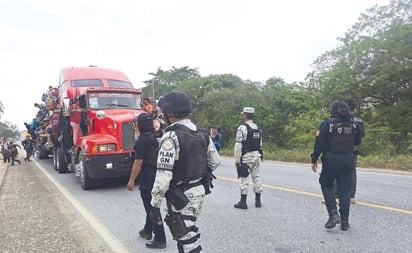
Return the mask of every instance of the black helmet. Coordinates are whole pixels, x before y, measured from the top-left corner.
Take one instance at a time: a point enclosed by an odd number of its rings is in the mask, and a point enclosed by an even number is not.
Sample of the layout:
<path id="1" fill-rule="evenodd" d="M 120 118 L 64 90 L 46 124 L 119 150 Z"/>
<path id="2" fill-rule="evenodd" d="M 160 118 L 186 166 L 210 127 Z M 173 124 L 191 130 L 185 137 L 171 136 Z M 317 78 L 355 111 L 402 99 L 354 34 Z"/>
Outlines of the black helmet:
<path id="1" fill-rule="evenodd" d="M 140 132 L 143 133 L 153 129 L 153 119 L 151 115 L 147 113 L 142 113 L 136 117 L 135 122 L 139 125 L 137 125 Z"/>
<path id="2" fill-rule="evenodd" d="M 176 113 L 187 114 L 191 113 L 191 107 L 190 102 L 188 97 L 185 93 L 181 92 L 169 92 L 159 99 L 158 105 L 163 113 L 169 114 L 172 113 Z"/>
<path id="3" fill-rule="evenodd" d="M 351 111 L 349 106 L 346 102 L 341 100 L 338 100 L 334 102 L 331 107 L 331 112 L 332 116 L 334 115 L 338 115 L 346 118 L 350 116 L 350 111 Z"/>

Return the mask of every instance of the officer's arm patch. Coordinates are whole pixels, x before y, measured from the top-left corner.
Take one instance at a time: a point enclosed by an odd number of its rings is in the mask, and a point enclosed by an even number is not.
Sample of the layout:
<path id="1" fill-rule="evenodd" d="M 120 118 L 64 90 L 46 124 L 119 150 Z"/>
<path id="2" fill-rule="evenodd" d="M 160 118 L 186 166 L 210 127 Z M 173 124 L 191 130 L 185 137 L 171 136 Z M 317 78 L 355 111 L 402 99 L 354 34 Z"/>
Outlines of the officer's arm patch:
<path id="1" fill-rule="evenodd" d="M 157 168 L 161 169 L 172 170 L 173 168 L 174 163 L 176 155 L 176 150 L 174 140 L 171 138 L 166 138 L 162 141 L 158 155 L 157 162 Z"/>

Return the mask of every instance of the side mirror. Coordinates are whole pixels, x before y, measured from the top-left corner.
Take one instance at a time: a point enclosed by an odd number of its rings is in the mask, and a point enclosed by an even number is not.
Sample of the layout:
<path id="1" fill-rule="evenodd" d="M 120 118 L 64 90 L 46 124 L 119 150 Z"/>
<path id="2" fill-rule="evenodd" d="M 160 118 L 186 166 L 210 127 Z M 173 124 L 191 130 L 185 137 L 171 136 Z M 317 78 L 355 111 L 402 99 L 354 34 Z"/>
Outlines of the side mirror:
<path id="1" fill-rule="evenodd" d="M 64 116 L 68 116 L 70 113 L 70 100 L 69 98 L 65 98 L 64 97 L 63 102 L 62 109 L 61 107 Z"/>

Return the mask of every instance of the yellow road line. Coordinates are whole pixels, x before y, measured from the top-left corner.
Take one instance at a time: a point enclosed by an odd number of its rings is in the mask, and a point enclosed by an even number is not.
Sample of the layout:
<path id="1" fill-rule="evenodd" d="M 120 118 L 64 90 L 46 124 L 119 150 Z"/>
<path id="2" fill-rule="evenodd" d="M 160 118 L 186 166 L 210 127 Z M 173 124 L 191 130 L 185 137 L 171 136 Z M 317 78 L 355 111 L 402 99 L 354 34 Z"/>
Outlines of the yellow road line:
<path id="1" fill-rule="evenodd" d="M 356 205 L 366 206 L 369 207 L 386 210 L 401 213 L 412 215 L 412 211 L 410 210 L 401 209 L 387 206 L 370 203 L 364 202 L 356 201 Z M 323 194 L 317 194 L 298 190 L 289 188 L 282 187 L 271 185 L 266 184 L 262 184 L 263 187 L 266 188 L 289 192 L 304 195 L 316 197 L 323 198 Z M 217 176 L 218 179 L 222 179 L 228 181 L 235 182 L 239 182 L 239 180 L 237 179 L 219 176 Z"/>

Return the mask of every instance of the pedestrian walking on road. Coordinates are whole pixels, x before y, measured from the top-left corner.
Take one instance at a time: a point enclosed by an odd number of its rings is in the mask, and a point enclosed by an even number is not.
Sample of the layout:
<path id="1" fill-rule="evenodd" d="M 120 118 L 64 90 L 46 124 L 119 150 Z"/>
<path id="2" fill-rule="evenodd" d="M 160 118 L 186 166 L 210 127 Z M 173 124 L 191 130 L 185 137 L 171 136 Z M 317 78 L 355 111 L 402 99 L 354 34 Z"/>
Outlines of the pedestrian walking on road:
<path id="1" fill-rule="evenodd" d="M 178 253 L 197 253 L 203 251 L 199 241 L 199 229 L 196 225 L 201 212 L 203 202 L 206 194 L 210 193 L 211 172 L 216 169 L 220 162 L 220 157 L 207 131 L 197 126 L 187 117 L 191 112 L 191 107 L 189 99 L 185 93 L 179 92 L 168 92 L 160 100 L 158 105 L 163 113 L 166 120 L 170 125 L 165 130 L 165 132 L 161 139 L 157 161 L 157 172 L 155 181 L 152 192 L 152 210 L 150 214 L 154 221 L 158 220 L 162 198 L 166 196 L 168 211 L 165 220 L 169 228 L 174 240 L 177 240 Z"/>
<path id="2" fill-rule="evenodd" d="M 355 198 L 357 187 L 357 173 L 356 169 L 357 165 L 357 158 L 359 154 L 360 150 L 360 145 L 355 145 L 354 148 L 353 152 L 355 156 L 354 162 L 354 166 L 351 174 L 351 178 L 350 197 L 350 203 L 352 204 L 356 204 L 356 198 Z M 347 99 L 349 100 L 345 100 L 345 101 L 348 105 L 351 111 L 352 119 L 354 121 L 358 123 L 361 128 L 360 130 L 361 134 L 361 137 L 364 138 L 365 136 L 365 131 L 363 122 L 362 118 L 359 113 L 355 112 L 355 101 L 352 99 Z M 333 187 L 335 195 L 335 199 L 339 199 L 338 195 L 337 184 L 336 179 Z"/>
<path id="3" fill-rule="evenodd" d="M 141 113 L 136 119 L 137 127 L 140 134 L 135 144 L 134 161 L 131 174 L 127 186 L 128 190 L 132 191 L 135 185 L 135 181 L 138 176 L 140 177 L 139 185 L 140 193 L 146 213 L 146 218 L 144 228 L 139 231 L 139 235 L 143 238 L 150 241 L 146 242 L 146 247 L 160 249 L 166 248 L 166 240 L 164 228 L 160 212 L 158 217 L 157 222 L 153 223 L 149 216 L 152 207 L 150 203 L 152 198 L 151 193 L 156 174 L 156 161 L 158 149 L 158 140 L 161 136 L 156 133 L 153 127 L 153 120 L 151 115 L 147 113 Z M 154 233 L 154 238 L 152 241 L 152 233 Z"/>
<path id="4" fill-rule="evenodd" d="M 26 153 L 26 157 L 23 159 L 26 161 L 31 161 L 30 158 L 33 154 L 34 150 L 34 145 L 35 147 L 36 143 L 35 141 L 31 139 L 31 136 L 28 132 L 26 135 L 26 139 L 22 141 L 23 148 L 25 149 Z"/>
<path id="5" fill-rule="evenodd" d="M 4 137 L 1 145 L 1 152 L 3 156 L 3 162 L 6 163 L 10 162 L 10 157 L 11 153 L 9 149 L 10 142 Z"/>
<path id="6" fill-rule="evenodd" d="M 261 207 L 261 193 L 263 192 L 263 188 L 261 184 L 260 171 L 260 163 L 263 159 L 262 142 L 262 132 L 253 121 L 255 110 L 253 107 L 244 107 L 241 113 L 244 123 L 239 126 L 237 130 L 234 151 L 235 164 L 240 182 L 241 199 L 238 203 L 234 205 L 235 208 L 244 209 L 248 208 L 246 200 L 248 192 L 248 179 L 249 173 L 253 184 L 253 189 L 255 193 L 255 206 L 259 208 Z"/>
<path id="7" fill-rule="evenodd" d="M 10 141 L 10 145 L 8 146 L 9 148 L 10 153 L 10 157 L 11 165 L 14 166 L 14 163 L 17 162 L 20 164 L 21 164 L 21 162 L 18 158 L 17 160 L 18 152 L 18 151 L 17 147 L 21 149 L 21 146 L 17 144 L 13 143 L 13 141 Z"/>
<path id="8" fill-rule="evenodd" d="M 329 229 L 334 228 L 337 224 L 341 223 L 341 230 L 345 231 L 349 229 L 349 222 L 350 196 L 351 174 L 353 170 L 355 156 L 353 152 L 355 145 L 361 145 L 361 140 L 360 125 L 356 122 L 352 120 L 350 109 L 346 102 L 342 101 L 337 101 L 332 104 L 331 115 L 332 117 L 322 122 L 316 135 L 313 153 L 311 155 L 312 171 L 316 173 L 318 168 L 317 161 L 322 154 L 322 170 L 319 179 L 329 218 L 325 224 L 325 228 Z M 336 179 L 339 199 L 339 214 L 336 206 L 336 202 L 333 190 L 333 184 Z"/>

